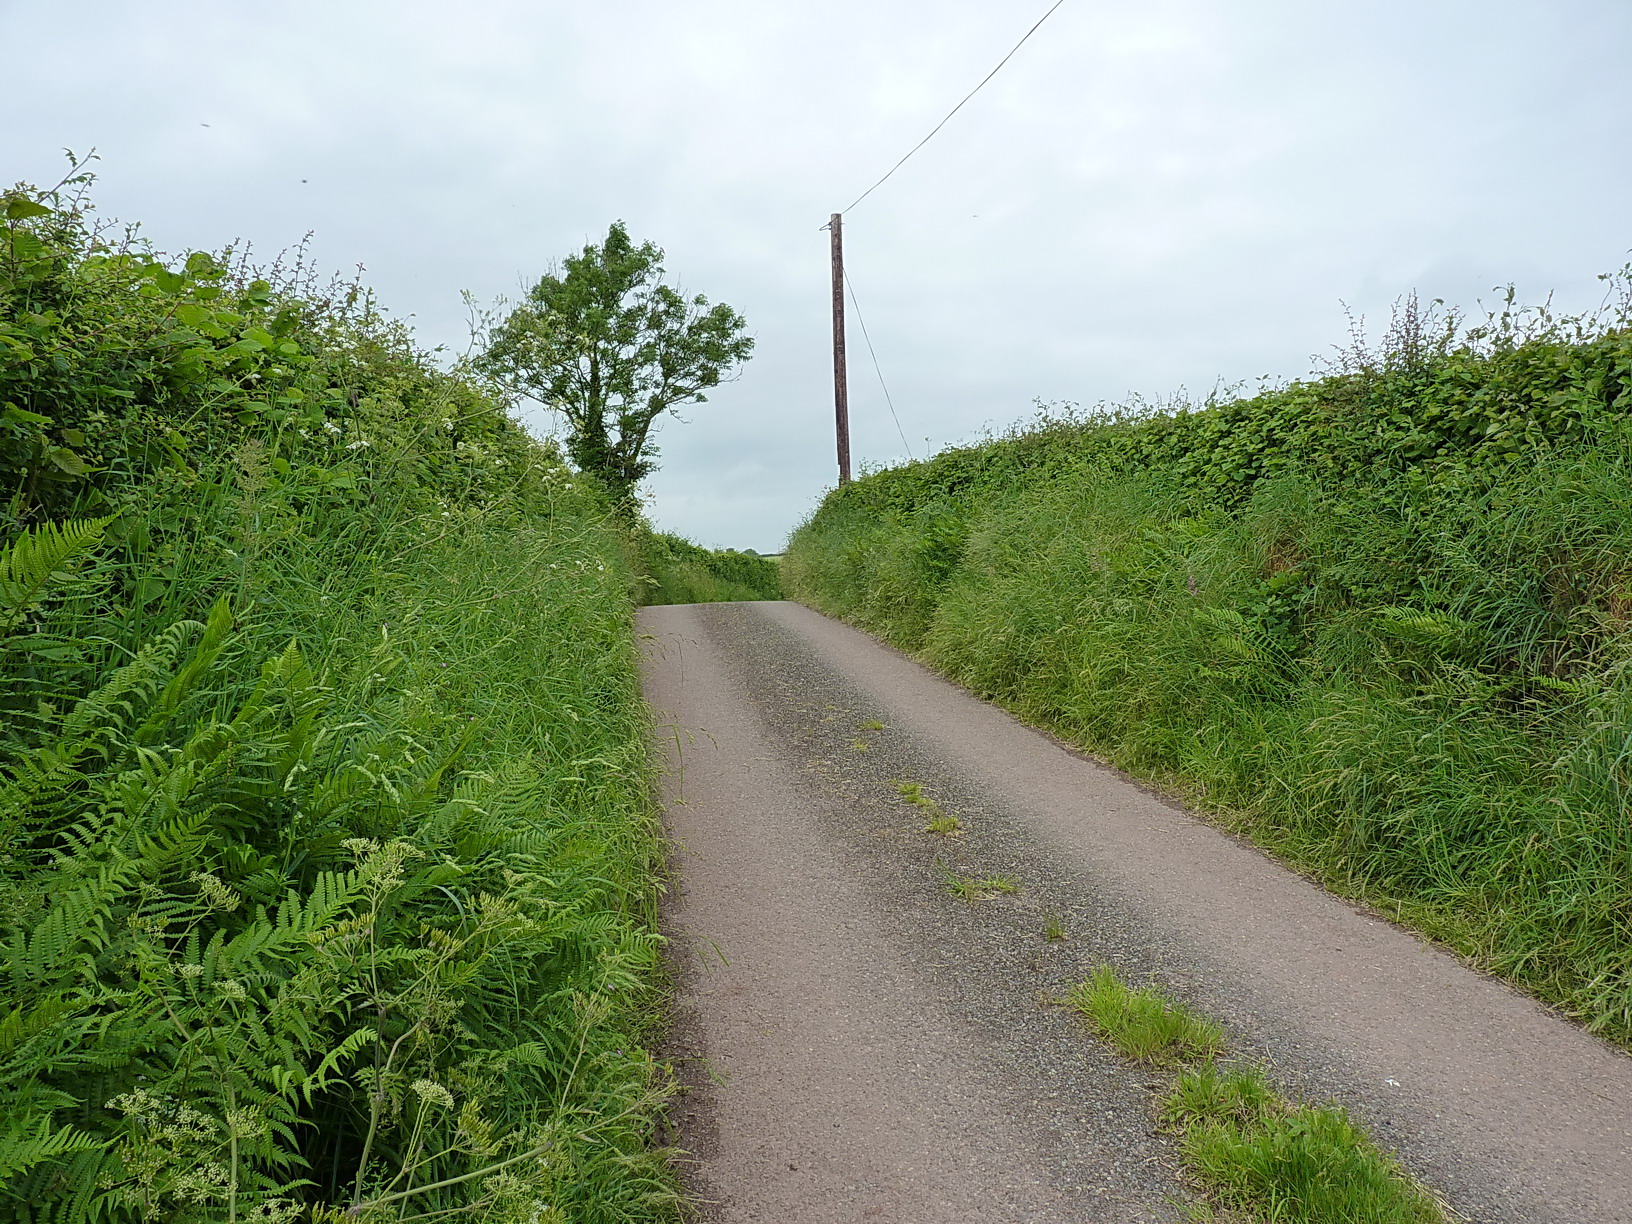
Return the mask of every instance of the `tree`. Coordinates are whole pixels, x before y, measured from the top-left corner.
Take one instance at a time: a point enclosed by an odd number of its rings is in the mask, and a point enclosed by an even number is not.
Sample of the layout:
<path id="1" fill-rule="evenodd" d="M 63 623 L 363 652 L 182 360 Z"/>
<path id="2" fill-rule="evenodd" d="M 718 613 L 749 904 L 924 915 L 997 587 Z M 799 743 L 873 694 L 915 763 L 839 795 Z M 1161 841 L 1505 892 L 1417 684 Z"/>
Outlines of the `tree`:
<path id="1" fill-rule="evenodd" d="M 633 506 L 636 486 L 656 466 L 652 432 L 657 418 L 683 404 L 706 401 L 705 391 L 717 385 L 750 357 L 754 343 L 741 316 L 725 304 L 711 305 L 701 294 L 688 299 L 664 281 L 663 251 L 650 242 L 634 246 L 622 221 L 616 221 L 602 244 L 591 244 L 540 279 L 505 320 L 491 331 L 479 365 L 510 388 L 562 414 L 568 426 L 567 452 L 579 469 L 602 480 L 624 508 Z"/>

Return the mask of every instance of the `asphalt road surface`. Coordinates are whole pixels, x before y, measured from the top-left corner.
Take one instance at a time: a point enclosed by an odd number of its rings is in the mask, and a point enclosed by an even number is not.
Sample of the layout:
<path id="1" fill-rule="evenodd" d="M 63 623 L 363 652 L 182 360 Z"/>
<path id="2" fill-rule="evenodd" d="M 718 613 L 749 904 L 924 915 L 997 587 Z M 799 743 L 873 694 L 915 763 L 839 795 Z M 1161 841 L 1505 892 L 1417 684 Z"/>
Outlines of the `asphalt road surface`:
<path id="1" fill-rule="evenodd" d="M 790 602 L 649 607 L 640 613 L 646 690 L 670 764 L 665 807 L 675 851 L 667 927 L 680 996 L 670 1051 L 688 1087 L 674 1113 L 688 1181 L 708 1221 L 807 1224 L 1176 1220 L 1186 1193 L 1173 1144 L 1153 1123 L 1160 1078 L 1119 1061 L 1053 998 L 1105 962 L 1136 982 L 1155 981 L 1225 1024 L 1232 1052 L 1262 1060 L 1285 1091 L 1343 1103 L 1457 1212 L 1474 1221 L 1632 1222 L 1632 1059 L 1420 939 L 1328 893 L 1126 779 L 972 697 L 870 637 Z M 899 797 L 898 781 L 915 781 L 965 828 L 954 840 L 923 832 L 924 815 Z M 1018 876 L 1020 892 L 973 904 L 950 895 L 946 875 Z M 1052 917 L 1069 938 L 1043 938 Z"/>

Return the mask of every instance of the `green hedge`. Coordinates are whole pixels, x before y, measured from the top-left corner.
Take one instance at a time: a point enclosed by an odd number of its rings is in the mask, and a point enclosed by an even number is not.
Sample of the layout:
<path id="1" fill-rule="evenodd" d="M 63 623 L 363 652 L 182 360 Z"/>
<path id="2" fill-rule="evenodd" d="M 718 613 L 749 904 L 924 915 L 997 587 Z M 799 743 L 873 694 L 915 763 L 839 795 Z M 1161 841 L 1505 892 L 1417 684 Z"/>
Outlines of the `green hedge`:
<path id="1" fill-rule="evenodd" d="M 750 552 L 706 549 L 671 533 L 646 533 L 640 541 L 640 562 L 648 577 L 644 602 L 651 604 L 668 604 L 781 599 L 781 589 L 777 562 Z"/>

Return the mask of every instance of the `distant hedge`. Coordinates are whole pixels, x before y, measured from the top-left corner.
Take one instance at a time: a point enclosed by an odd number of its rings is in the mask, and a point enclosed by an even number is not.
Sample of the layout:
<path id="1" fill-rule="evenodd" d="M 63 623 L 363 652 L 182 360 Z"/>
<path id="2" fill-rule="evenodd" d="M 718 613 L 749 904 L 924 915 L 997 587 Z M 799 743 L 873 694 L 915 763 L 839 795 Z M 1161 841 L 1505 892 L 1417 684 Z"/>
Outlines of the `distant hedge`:
<path id="1" fill-rule="evenodd" d="M 650 533 L 641 543 L 641 560 L 650 578 L 644 602 L 654 604 L 762 600 L 782 598 L 777 562 L 751 552 L 707 549 L 671 533 Z"/>
<path id="2" fill-rule="evenodd" d="M 1008 485 L 1027 474 L 1090 467 L 1110 475 L 1157 472 L 1202 504 L 1241 506 L 1258 482 L 1296 471 L 1326 484 L 1375 482 L 1408 472 L 1428 481 L 1483 466 L 1498 466 L 1590 442 L 1632 414 L 1632 329 L 1623 324 L 1624 310 L 1605 319 L 1555 318 L 1543 311 L 1504 310 L 1463 331 L 1454 317 L 1431 320 L 1411 303 L 1401 310 L 1380 353 L 1356 349 L 1341 357 L 1338 370 L 1249 397 L 1215 399 L 1166 411 L 1135 405 L 1049 412 L 995 440 L 946 450 L 930 460 L 881 471 L 831 494 L 822 510 L 855 504 L 875 509 L 920 509 L 938 499 L 957 500 Z"/>

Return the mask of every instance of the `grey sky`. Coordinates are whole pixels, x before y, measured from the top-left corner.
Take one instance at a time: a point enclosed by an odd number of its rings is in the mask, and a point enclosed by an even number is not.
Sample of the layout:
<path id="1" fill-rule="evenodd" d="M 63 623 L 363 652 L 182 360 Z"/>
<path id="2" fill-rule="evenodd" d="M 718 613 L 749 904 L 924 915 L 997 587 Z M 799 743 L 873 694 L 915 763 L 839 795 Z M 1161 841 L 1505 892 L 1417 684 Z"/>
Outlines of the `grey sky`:
<path id="1" fill-rule="evenodd" d="M 491 299 L 624 218 L 634 236 L 658 241 L 684 285 L 744 312 L 760 345 L 744 376 L 664 431 L 654 518 L 707 544 L 774 549 L 833 481 L 824 221 L 878 177 L 992 67 L 1048 3 L 768 2 L 448 3 L 299 0 L 273 7 L 168 2 L 23 4 L 2 0 L 8 111 L 0 137 L 0 178 L 55 179 L 63 146 L 100 151 L 98 205 L 174 250 L 246 238 L 267 254 L 314 230 L 317 260 L 342 270 L 355 264 L 429 344 L 464 345 L 463 288 Z M 1632 5 L 1623 0 L 1431 0 L 1331 3 L 1314 0 L 1069 0 L 975 100 L 845 223 L 851 277 L 914 454 L 1029 414 L 1033 398 L 1093 401 L 1298 374 L 1347 334 L 1342 302 L 1381 324 L 1393 299 L 1409 290 L 1467 305 L 1512 280 L 1523 298 L 1592 306 L 1631 246 Z M 857 458 L 876 465 L 903 450 L 852 318 L 852 400 Z"/>

